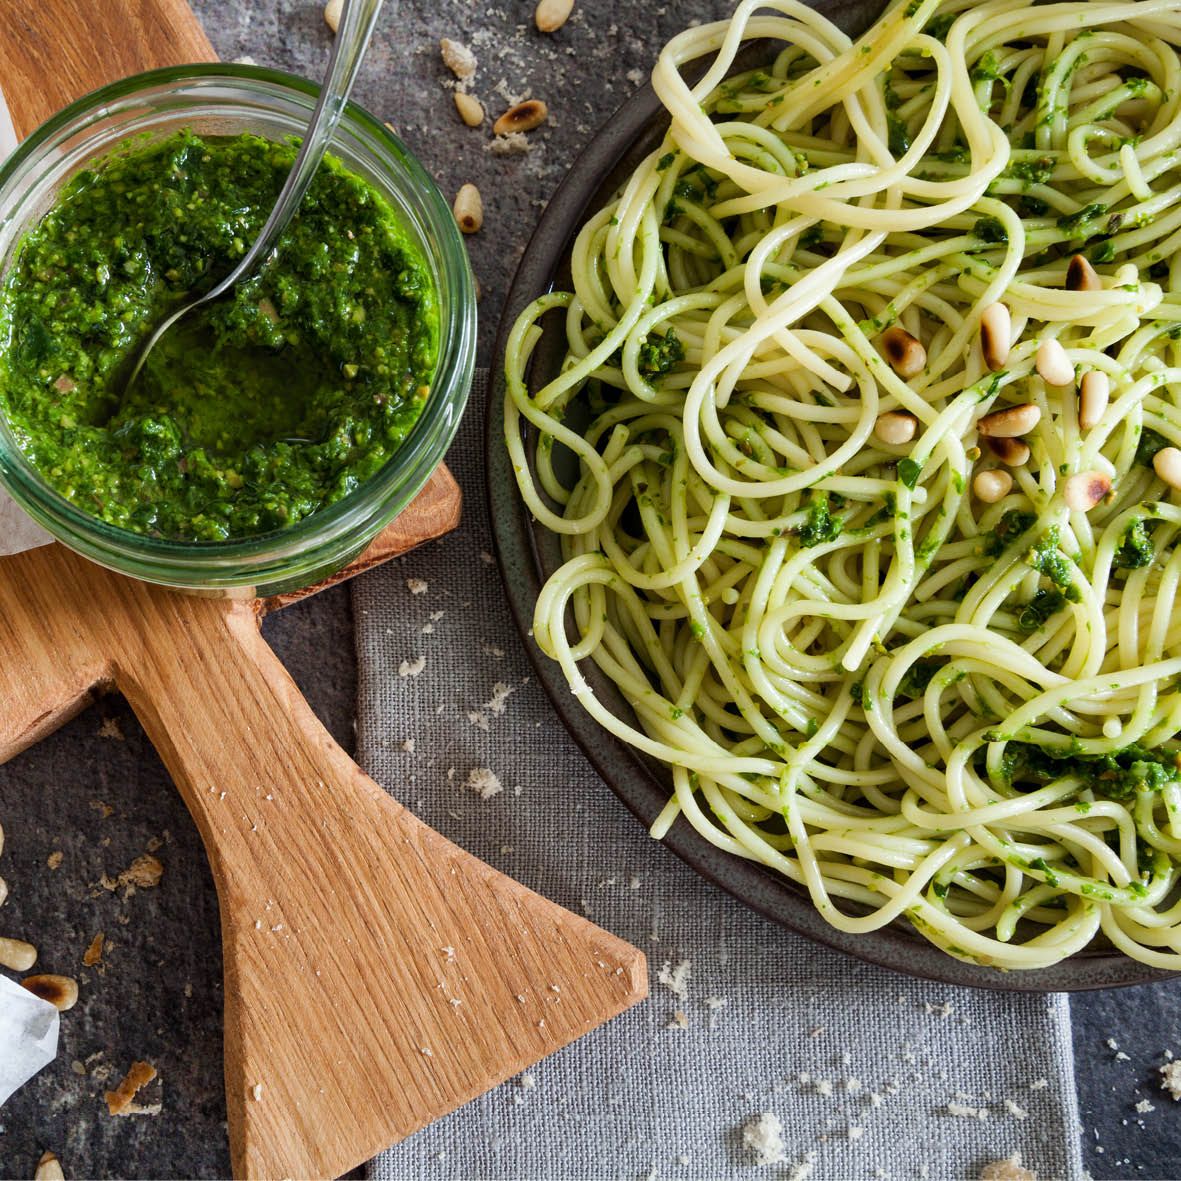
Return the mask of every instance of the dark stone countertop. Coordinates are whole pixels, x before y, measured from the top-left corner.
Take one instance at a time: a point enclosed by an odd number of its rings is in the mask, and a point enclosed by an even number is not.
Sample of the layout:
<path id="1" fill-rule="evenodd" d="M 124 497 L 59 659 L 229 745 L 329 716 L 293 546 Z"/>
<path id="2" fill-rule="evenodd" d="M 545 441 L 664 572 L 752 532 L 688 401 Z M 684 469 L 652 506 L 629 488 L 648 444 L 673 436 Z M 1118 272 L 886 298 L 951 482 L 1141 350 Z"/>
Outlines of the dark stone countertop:
<path id="1" fill-rule="evenodd" d="M 49 1147 L 62 1158 L 68 1177 L 215 1177 L 228 1173 L 221 1074 L 221 969 L 216 899 L 197 833 L 126 702 L 112 697 L 89 710 L 56 734 L 0 768 L 0 821 L 6 833 L 0 871 L 11 889 L 0 919 L 0 934 L 28 938 L 41 949 L 40 969 L 79 977 L 82 1000 L 63 1020 L 59 1058 L 0 1109 L 0 1176 L 30 1177 L 40 1153 Z M 616 0 L 579 0 L 574 19 L 556 38 L 542 38 L 531 29 L 532 0 L 506 0 L 490 7 L 463 0 L 406 0 L 387 5 L 357 91 L 359 101 L 396 127 L 450 197 L 466 181 L 475 181 L 484 196 L 485 226 L 468 244 L 483 290 L 481 317 L 482 362 L 490 364 L 491 338 L 512 271 L 544 203 L 589 135 L 646 77 L 657 46 L 692 21 L 726 16 L 729 0 L 674 0 L 641 6 Z M 1074 998 L 1075 1044 L 1086 1163 L 1096 1178 L 1181 1177 L 1181 1109 L 1158 1088 L 1157 1068 L 1168 1048 L 1181 1055 L 1181 990 L 1169 984 Z M 349 592 L 340 587 L 269 619 L 264 630 L 321 718 L 344 747 L 351 748 L 355 674 Z M 321 73 L 330 41 L 317 0 L 246 0 L 236 5 L 194 0 L 218 53 L 313 76 Z M 550 118 L 525 156 L 486 152 L 489 132 L 465 129 L 456 118 L 436 44 L 443 35 L 470 44 L 481 63 L 474 90 L 494 115 L 515 95 L 535 94 L 550 103 Z M 163 1111 L 155 1117 L 110 1118 L 101 1097 L 137 1057 L 160 1067 Z M 126 898 L 95 886 L 104 873 L 115 875 L 154 843 L 166 870 L 160 886 Z M 81 954 L 100 929 L 109 937 L 101 968 L 83 968 Z M 46 863 L 55 850 L 63 854 L 56 871 Z M 1154 1110 L 1136 1112 L 1143 1098 Z"/>

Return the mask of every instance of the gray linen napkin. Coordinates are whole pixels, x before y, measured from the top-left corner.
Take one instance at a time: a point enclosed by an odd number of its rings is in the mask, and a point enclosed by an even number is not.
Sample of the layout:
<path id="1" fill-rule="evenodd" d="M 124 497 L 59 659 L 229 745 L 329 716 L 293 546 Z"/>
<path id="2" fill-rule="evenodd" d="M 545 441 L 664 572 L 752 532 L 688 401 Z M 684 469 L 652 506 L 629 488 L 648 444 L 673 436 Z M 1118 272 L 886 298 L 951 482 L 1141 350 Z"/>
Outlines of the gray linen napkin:
<path id="1" fill-rule="evenodd" d="M 480 379 L 449 462 L 467 497 L 459 531 L 355 581 L 359 663 L 358 758 L 367 771 L 436 830 L 531 887 L 645 949 L 652 969 L 652 998 L 517 1078 L 390 1149 L 370 1166 L 378 1181 L 416 1179 L 560 1181 L 589 1178 L 846 1178 L 977 1177 L 983 1164 L 1018 1151 L 1042 1179 L 1082 1176 L 1068 1006 L 1065 996 L 1002 995 L 924 984 L 847 959 L 774 927 L 699 878 L 650 838 L 603 784 L 565 733 L 531 672 L 491 555 L 481 458 L 486 383 Z M 760 1170 L 741 1133 L 748 1119 L 772 1111 L 783 1123 L 786 1161 Z M 505 789 L 486 801 L 464 784 L 476 768 L 491 768 Z"/>

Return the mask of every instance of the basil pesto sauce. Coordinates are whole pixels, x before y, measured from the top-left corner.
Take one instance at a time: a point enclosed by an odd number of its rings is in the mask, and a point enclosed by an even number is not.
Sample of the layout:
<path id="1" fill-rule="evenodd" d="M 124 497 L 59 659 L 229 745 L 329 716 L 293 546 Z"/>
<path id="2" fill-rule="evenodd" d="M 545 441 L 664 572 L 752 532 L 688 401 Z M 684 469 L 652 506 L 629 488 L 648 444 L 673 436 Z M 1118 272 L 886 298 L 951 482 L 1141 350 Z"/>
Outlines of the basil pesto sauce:
<path id="1" fill-rule="evenodd" d="M 125 381 L 142 341 L 169 311 L 229 273 L 261 228 L 294 160 L 295 146 L 249 135 L 204 139 L 184 130 L 154 144 L 132 141 L 101 166 L 74 177 L 42 222 L 26 236 L 0 294 L 0 402 L 19 445 L 46 481 L 82 510 L 118 527 L 172 539 L 214 541 L 280 530 L 345 496 L 387 463 L 417 419 L 433 378 L 438 338 L 437 298 L 424 260 L 381 194 L 329 156 L 265 270 L 221 302 L 188 316 L 156 346 L 136 383 L 125 393 Z"/>

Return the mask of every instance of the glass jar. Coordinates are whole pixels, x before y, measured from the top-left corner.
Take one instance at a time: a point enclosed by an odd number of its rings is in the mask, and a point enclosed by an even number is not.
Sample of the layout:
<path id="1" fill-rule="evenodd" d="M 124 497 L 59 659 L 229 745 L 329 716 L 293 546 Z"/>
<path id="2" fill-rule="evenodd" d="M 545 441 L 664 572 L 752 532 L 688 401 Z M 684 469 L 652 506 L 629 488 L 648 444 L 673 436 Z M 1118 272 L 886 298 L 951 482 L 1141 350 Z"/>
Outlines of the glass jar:
<path id="1" fill-rule="evenodd" d="M 412 431 L 382 469 L 348 496 L 275 533 L 219 542 L 180 542 L 119 529 L 81 511 L 46 483 L 17 446 L 6 424 L 0 419 L 0 483 L 33 519 L 68 547 L 117 572 L 155 583 L 202 592 L 267 595 L 310 585 L 346 565 L 416 496 L 444 455 L 457 429 L 472 379 L 476 328 L 474 285 L 466 250 L 449 204 L 406 146 L 382 122 L 350 103 L 336 133 L 330 152 L 383 193 L 426 259 L 439 295 L 439 353 L 430 395 Z M 69 106 L 32 134 L 0 168 L 0 282 L 13 264 L 20 241 L 54 204 L 58 191 L 71 178 L 132 136 L 164 137 L 185 127 L 213 137 L 249 132 L 276 140 L 302 135 L 312 114 L 319 87 L 298 77 L 252 66 L 196 65 L 154 71 L 111 84 Z"/>

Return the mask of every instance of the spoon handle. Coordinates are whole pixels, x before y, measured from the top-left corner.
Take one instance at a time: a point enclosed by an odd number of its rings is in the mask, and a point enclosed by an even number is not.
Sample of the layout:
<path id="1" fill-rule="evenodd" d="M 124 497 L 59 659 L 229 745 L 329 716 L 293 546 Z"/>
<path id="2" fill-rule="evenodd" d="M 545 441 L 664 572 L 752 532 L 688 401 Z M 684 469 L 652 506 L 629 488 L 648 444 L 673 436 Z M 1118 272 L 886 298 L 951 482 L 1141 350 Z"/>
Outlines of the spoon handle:
<path id="1" fill-rule="evenodd" d="M 235 270 L 204 297 L 201 302 L 212 301 L 252 274 L 264 263 L 300 204 L 327 150 L 343 112 L 373 31 L 383 0 L 345 0 L 342 14 L 327 72 L 316 107 L 299 152 L 267 222 Z"/>

